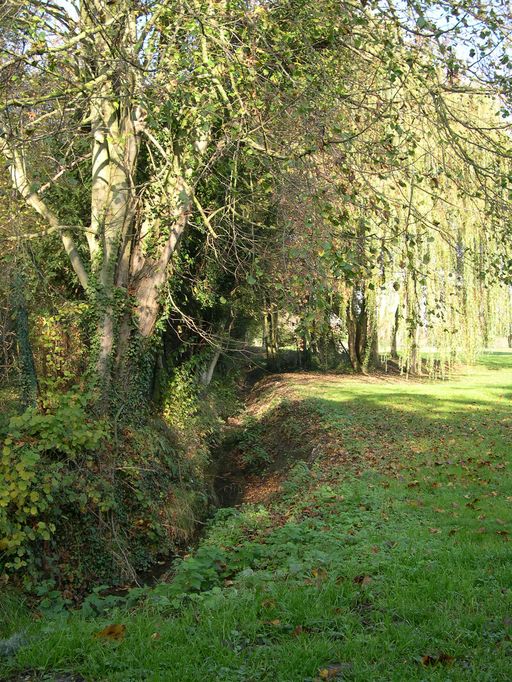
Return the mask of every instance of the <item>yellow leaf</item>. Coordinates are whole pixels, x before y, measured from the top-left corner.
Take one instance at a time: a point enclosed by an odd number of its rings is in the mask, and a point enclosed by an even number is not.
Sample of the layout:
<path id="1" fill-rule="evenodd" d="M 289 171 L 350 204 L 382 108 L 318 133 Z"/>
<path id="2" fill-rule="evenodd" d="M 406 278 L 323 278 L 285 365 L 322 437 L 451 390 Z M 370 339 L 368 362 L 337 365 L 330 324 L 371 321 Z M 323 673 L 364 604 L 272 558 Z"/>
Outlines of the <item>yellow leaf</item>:
<path id="1" fill-rule="evenodd" d="M 319 670 L 319 675 L 321 680 L 330 680 L 338 678 L 342 673 L 351 668 L 351 664 L 333 664 Z"/>
<path id="2" fill-rule="evenodd" d="M 114 641 L 118 641 L 123 639 L 125 634 L 126 628 L 125 624 L 113 624 L 106 627 L 102 630 L 94 635 L 96 637 Z"/>

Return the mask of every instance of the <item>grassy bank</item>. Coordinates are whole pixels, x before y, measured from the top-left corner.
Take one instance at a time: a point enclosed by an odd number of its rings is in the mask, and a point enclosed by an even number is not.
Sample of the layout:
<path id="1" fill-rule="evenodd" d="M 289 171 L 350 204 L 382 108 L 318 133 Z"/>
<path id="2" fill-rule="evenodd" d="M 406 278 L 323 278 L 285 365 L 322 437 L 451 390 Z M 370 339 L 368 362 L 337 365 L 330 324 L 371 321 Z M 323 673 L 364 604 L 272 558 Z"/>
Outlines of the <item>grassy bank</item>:
<path id="1" fill-rule="evenodd" d="M 249 477 L 241 496 L 247 502 L 236 509 L 219 511 L 207 530 L 200 548 L 180 565 L 175 581 L 134 596 L 134 606 L 101 599 L 78 614 L 52 613 L 34 618 L 13 598 L 4 598 L 3 638 L 25 629 L 26 644 L 0 666 L 0 680 L 16 679 L 20 671 L 33 671 L 28 679 L 53 679 L 58 672 L 74 673 L 88 680 L 299 682 L 318 679 L 373 680 L 451 680 L 506 681 L 512 679 L 512 569 L 510 535 L 512 531 L 512 487 L 510 482 L 512 355 L 485 355 L 480 365 L 447 382 L 405 381 L 397 377 L 350 378 L 331 375 L 284 375 L 254 398 L 237 456 L 250 464 L 256 437 L 262 441 L 256 450 L 267 472 Z M 272 466 L 279 452 L 279 467 Z"/>

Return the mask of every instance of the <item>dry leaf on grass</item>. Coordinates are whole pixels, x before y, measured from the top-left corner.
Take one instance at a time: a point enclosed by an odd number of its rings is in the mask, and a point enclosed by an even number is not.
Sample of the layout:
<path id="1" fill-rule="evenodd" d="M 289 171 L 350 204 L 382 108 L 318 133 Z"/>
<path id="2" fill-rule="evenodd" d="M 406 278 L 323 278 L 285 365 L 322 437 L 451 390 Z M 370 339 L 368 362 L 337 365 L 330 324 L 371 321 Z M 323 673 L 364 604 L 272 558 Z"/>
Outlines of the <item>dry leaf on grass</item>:
<path id="1" fill-rule="evenodd" d="M 441 653 L 437 655 L 425 655 L 421 657 L 421 661 L 422 665 L 427 666 L 432 666 L 440 664 L 445 665 L 451 665 L 455 661 L 454 657 L 445 653 Z"/>
<path id="2" fill-rule="evenodd" d="M 319 680 L 333 680 L 339 678 L 343 673 L 351 670 L 353 666 L 349 663 L 341 663 L 329 665 L 324 667 L 319 670 Z"/>
<path id="3" fill-rule="evenodd" d="M 353 582 L 357 584 L 359 584 L 363 586 L 366 586 L 372 582 L 372 577 L 367 575 L 359 575 L 354 577 Z"/>
<path id="4" fill-rule="evenodd" d="M 123 624 L 111 624 L 95 634 L 95 637 L 113 641 L 118 641 L 123 639 L 125 635 L 126 630 L 126 626 Z"/>

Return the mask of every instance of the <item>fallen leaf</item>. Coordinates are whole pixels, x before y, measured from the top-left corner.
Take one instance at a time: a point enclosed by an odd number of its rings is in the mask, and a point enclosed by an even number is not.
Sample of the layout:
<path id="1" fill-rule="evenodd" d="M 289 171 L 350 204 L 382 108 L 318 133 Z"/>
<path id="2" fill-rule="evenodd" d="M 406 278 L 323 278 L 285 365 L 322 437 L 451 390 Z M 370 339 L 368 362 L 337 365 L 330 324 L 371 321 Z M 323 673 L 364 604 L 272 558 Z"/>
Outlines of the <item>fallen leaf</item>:
<path id="1" fill-rule="evenodd" d="M 433 656 L 431 655 L 425 655 L 421 657 L 421 663 L 425 666 L 431 666 L 439 664 L 448 665 L 452 664 L 455 660 L 454 657 L 445 653 L 441 653 L 438 655 Z"/>
<path id="2" fill-rule="evenodd" d="M 159 640 L 161 637 L 160 633 L 159 632 L 155 632 L 151 634 L 151 639 L 155 640 Z"/>
<path id="3" fill-rule="evenodd" d="M 365 586 L 372 582 L 372 580 L 371 576 L 365 575 L 357 575 L 359 576 L 355 576 L 353 580 L 355 584 L 361 584 L 359 585 Z"/>
<path id="4" fill-rule="evenodd" d="M 436 534 L 441 532 L 442 531 L 438 528 L 433 527 L 429 528 L 429 532 L 432 534 Z"/>
<path id="5" fill-rule="evenodd" d="M 261 606 L 264 608 L 273 608 L 277 605 L 276 604 L 275 600 L 271 599 L 266 599 L 262 601 Z"/>
<path id="6" fill-rule="evenodd" d="M 312 569 L 312 576 L 315 578 L 319 581 L 321 581 L 327 579 L 328 575 L 326 569 L 322 568 L 316 568 Z"/>
<path id="7" fill-rule="evenodd" d="M 436 661 L 436 658 L 429 655 L 425 655 L 421 657 L 421 663 L 425 666 L 427 666 L 434 665 Z"/>
<path id="8" fill-rule="evenodd" d="M 470 502 L 466 503 L 466 507 L 474 510 L 478 509 L 480 509 L 476 507 L 476 503 L 479 502 L 479 498 L 475 498 Z"/>
<path id="9" fill-rule="evenodd" d="M 102 630 L 95 634 L 95 637 L 109 640 L 114 641 L 118 641 L 123 639 L 125 634 L 126 628 L 125 624 L 113 624 L 106 627 Z"/>
<path id="10" fill-rule="evenodd" d="M 351 669 L 352 665 L 349 663 L 341 663 L 339 664 L 333 664 L 325 667 L 319 670 L 319 675 L 321 680 L 330 680 L 338 678 L 342 673 L 347 671 Z"/>

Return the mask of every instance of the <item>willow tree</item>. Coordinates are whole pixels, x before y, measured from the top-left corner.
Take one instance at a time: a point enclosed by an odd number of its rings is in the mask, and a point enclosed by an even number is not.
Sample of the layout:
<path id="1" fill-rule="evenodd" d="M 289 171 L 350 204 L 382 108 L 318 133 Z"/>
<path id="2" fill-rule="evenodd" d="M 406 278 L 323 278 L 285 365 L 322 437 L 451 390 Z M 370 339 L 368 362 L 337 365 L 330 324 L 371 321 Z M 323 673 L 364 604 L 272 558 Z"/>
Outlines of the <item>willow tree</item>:
<path id="1" fill-rule="evenodd" d="M 391 345 L 396 357 L 399 343 L 405 369 L 420 370 L 420 350 L 435 347 L 449 364 L 455 358 L 472 356 L 484 343 L 484 327 L 491 327 L 491 303 L 502 299 L 498 282 L 510 281 L 510 232 L 509 227 L 511 167 L 510 121 L 493 86 L 466 74 L 459 77 L 440 65 L 436 52 L 421 43 L 407 43 L 393 51 L 394 69 L 377 51 L 352 60 L 351 71 L 330 89 L 330 127 L 337 127 L 339 144 L 321 146 L 299 166 L 295 166 L 281 203 L 291 224 L 295 226 L 290 252 L 297 256 L 290 264 L 289 281 L 299 272 L 304 282 L 311 276 L 309 296 L 301 292 L 302 314 L 317 337 L 321 328 L 329 332 L 337 316 L 337 332 L 347 337 L 347 351 L 354 369 L 362 370 L 377 358 L 377 333 L 385 331 L 384 346 Z M 324 119 L 315 120 L 317 134 L 328 141 Z M 315 239 L 308 232 L 308 219 L 314 222 Z M 342 86 L 350 79 L 350 94 Z M 304 195 L 316 205 L 308 208 Z"/>

